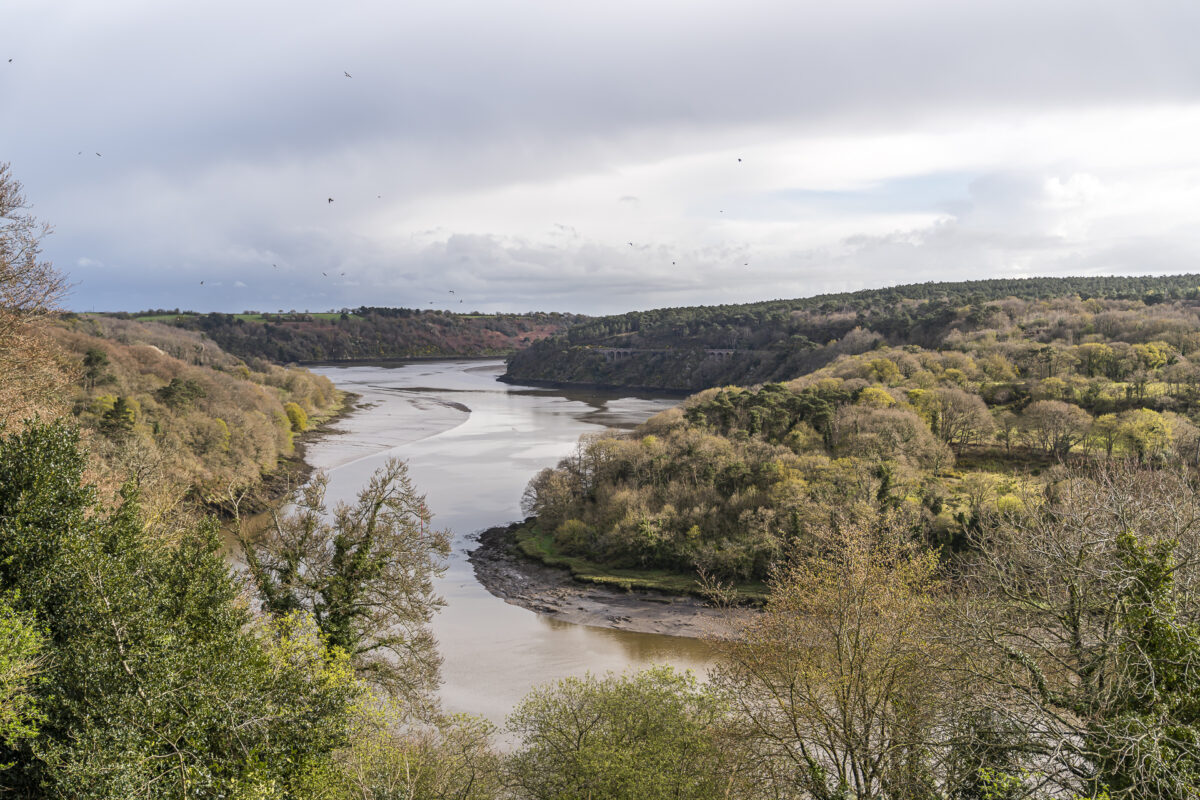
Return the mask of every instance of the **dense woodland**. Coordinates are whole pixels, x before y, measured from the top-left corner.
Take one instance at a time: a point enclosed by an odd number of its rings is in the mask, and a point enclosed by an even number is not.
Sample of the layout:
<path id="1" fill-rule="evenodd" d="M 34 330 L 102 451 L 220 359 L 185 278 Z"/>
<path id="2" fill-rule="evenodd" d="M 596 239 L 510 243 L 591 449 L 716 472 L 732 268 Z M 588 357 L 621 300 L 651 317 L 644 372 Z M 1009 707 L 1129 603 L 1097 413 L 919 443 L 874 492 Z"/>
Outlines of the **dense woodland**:
<path id="1" fill-rule="evenodd" d="M 319 475 L 260 534 L 235 523 L 241 568 L 225 559 L 216 521 L 202 504 L 221 488 L 255 480 L 313 414 L 332 408 L 330 386 L 310 375 L 227 354 L 194 332 L 114 320 L 54 315 L 65 282 L 38 254 L 44 229 L 26 213 L 20 186 L 0 164 L 0 699 L 0 792 L 23 798 L 263 798 L 333 800 L 729 800 L 960 800 L 1192 798 L 1200 794 L 1200 494 L 1196 476 L 1195 324 L 1185 303 L 1106 299 L 998 300 L 990 324 L 919 345 L 876 342 L 781 383 L 708 389 L 627 436 L 598 436 L 532 483 L 527 499 L 545 543 L 596 559 L 709 573 L 713 601 L 732 602 L 730 580 L 767 577 L 767 604 L 734 638 L 716 641 L 717 665 L 706 683 L 668 668 L 569 679 L 533 690 L 498 729 L 480 718 L 444 715 L 435 697 L 440 661 L 428 624 L 443 602 L 432 589 L 450 547 L 400 460 L 387 463 L 351 503 L 329 508 Z"/>
<path id="2" fill-rule="evenodd" d="M 262 358 L 278 363 L 357 360 L 507 355 L 545 337 L 560 332 L 579 317 L 554 313 L 504 314 L 461 314 L 438 310 L 362 307 L 341 312 L 317 314 L 299 313 L 196 314 L 156 310 L 128 316 L 142 320 L 152 320 L 203 333 L 228 353 L 244 358 Z"/>
<path id="3" fill-rule="evenodd" d="M 1035 304 L 1069 298 L 1107 303 L 1098 310 L 1161 305 L 1172 307 L 1178 325 L 1194 317 L 1188 310 L 1200 304 L 1200 275 L 1153 277 L 1042 278 L 922 284 L 745 305 L 672 308 L 589 319 L 570 327 L 563 335 L 549 338 L 510 356 L 507 375 L 512 379 L 695 391 L 725 384 L 747 385 L 791 379 L 828 364 L 840 355 L 861 353 L 883 344 L 898 346 L 911 344 L 937 350 L 948 337 L 1002 329 L 1014 324 L 1028 326 L 1031 340 L 1049 342 L 1068 333 L 1053 328 L 1070 311 L 1045 317 Z M 631 351 L 613 358 L 612 348 Z M 1076 327 L 1070 334 L 1093 333 Z"/>
<path id="4" fill-rule="evenodd" d="M 1200 310 L 1182 304 L 1067 298 L 1047 301 L 1006 300 L 989 303 L 978 317 L 988 325 L 968 333 L 953 329 L 937 348 L 879 346 L 858 355 L 842 355 L 828 365 L 787 382 L 706 390 L 647 423 L 631 437 L 602 436 L 582 443 L 576 456 L 534 480 L 526 504 L 561 551 L 620 566 L 696 570 L 737 581 L 763 580 L 789 545 L 832 510 L 868 513 L 904 506 L 915 512 L 923 540 L 956 552 L 983 514 L 1015 504 L 1042 472 L 1072 461 L 1131 459 L 1141 464 L 1200 464 L 1200 429 L 1193 423 L 1200 404 Z"/>

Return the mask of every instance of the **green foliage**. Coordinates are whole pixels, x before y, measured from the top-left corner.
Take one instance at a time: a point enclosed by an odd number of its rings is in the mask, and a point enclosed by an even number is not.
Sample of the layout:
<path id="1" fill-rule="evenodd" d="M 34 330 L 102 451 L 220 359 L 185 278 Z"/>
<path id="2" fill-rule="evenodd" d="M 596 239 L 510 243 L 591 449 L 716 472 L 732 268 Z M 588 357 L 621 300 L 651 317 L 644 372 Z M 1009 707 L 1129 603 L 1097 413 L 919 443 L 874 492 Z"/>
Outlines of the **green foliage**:
<path id="1" fill-rule="evenodd" d="M 275 517 L 272 525 L 264 534 L 240 537 L 248 568 L 266 610 L 279 617 L 300 610 L 311 613 L 330 647 L 347 653 L 359 675 L 390 692 L 417 703 L 436 686 L 440 662 L 428 623 L 443 601 L 433 592 L 433 579 L 442 573 L 450 545 L 449 533 L 432 529 L 429 509 L 410 481 L 405 463 L 394 458 L 376 472 L 355 505 L 339 504 L 329 520 L 324 498 L 328 477 L 318 474 L 294 500 L 294 513 Z"/>
<path id="2" fill-rule="evenodd" d="M 253 496 L 292 450 L 293 424 L 285 412 L 285 403 L 295 405 L 292 416 L 310 428 L 340 407 L 341 396 L 327 379 L 299 369 L 286 369 L 259 362 L 248 365 L 193 332 L 108 317 L 64 318 L 48 330 L 64 349 L 94 363 L 104 356 L 104 380 L 93 381 L 85 375 L 71 398 L 79 424 L 97 429 L 105 437 L 93 454 L 113 472 L 135 471 L 149 515 L 157 516 L 187 494 L 209 505 L 229 507 L 234 499 L 248 491 Z M 123 409 L 114 408 L 123 398 Z"/>
<path id="3" fill-rule="evenodd" d="M 102 433 L 113 439 L 123 439 L 132 431 L 136 420 L 136 411 L 130 401 L 124 396 L 118 396 L 112 407 L 103 413 L 99 426 Z"/>
<path id="4" fill-rule="evenodd" d="M 307 415 L 303 409 L 297 404 L 293 402 L 289 402 L 284 405 L 284 410 L 291 426 L 293 432 L 302 432 L 308 429 L 308 422 Z"/>
<path id="5" fill-rule="evenodd" d="M 734 749 L 723 747 L 721 729 L 729 714 L 726 704 L 711 691 L 698 685 L 692 673 L 679 673 L 665 666 L 630 675 L 565 679 L 527 695 L 508 719 L 508 729 L 521 737 L 521 746 L 508 761 L 508 769 L 517 797 L 532 800 L 558 800 L 562 798 L 607 798 L 611 800 L 675 800 L 728 797 L 738 781 Z"/>
<path id="6" fill-rule="evenodd" d="M 526 346 L 530 341 L 563 331 L 569 323 L 582 317 L 551 313 L 474 315 L 415 309 L 361 307 L 350 313 L 176 314 L 146 315 L 139 318 L 169 323 L 188 330 L 203 332 L 223 349 L 246 359 L 263 358 L 280 363 L 298 362 L 499 355 L 507 354 Z"/>
<path id="7" fill-rule="evenodd" d="M 327 647 L 313 624 L 293 615 L 265 628 L 257 625 L 239 598 L 239 584 L 222 558 L 215 524 L 188 525 L 169 543 L 147 534 L 141 523 L 136 492 L 126 488 L 115 511 L 93 506 L 91 489 L 80 482 L 83 461 L 72 431 L 60 425 L 34 425 L 21 434 L 0 438 L 0 590 L 13 592 L 15 608 L 45 631 L 43 668 L 31 696 L 43 717 L 36 737 L 0 746 L 0 760 L 14 765 L 0 776 L 0 784 L 22 796 L 119 797 L 172 797 L 258 791 L 279 796 L 300 776 L 326 762 L 345 741 L 349 718 L 362 691 L 345 654 Z"/>
<path id="8" fill-rule="evenodd" d="M 37 727 L 42 718 L 34 693 L 34 683 L 40 668 L 40 655 L 44 646 L 43 637 L 33 623 L 32 616 L 16 611 L 10 602 L 0 596 L 0 745 L 13 749 L 20 741 L 32 739 L 37 733 Z M 0 762 L 0 772 L 12 765 Z"/>
<path id="9" fill-rule="evenodd" d="M 205 397 L 207 393 L 198 381 L 191 379 L 181 379 L 174 376 L 167 385 L 156 390 L 155 395 L 161 402 L 176 410 L 185 408 L 197 399 Z"/>
<path id="10" fill-rule="evenodd" d="M 827 365 L 842 356 L 868 352 L 881 343 L 968 352 L 979 356 L 978 366 L 992 382 L 1026 378 L 1065 380 L 1075 374 L 1117 382 L 1134 379 L 1132 396 L 1140 402 L 1147 398 L 1145 378 L 1179 367 L 1179 374 L 1195 372 L 1187 357 L 1198 349 L 1196 275 L 1150 277 L 1027 279 L 918 284 L 857 292 L 741 305 L 661 309 L 586 320 L 509 358 L 508 377 L 514 380 L 543 380 L 695 391 L 714 386 L 785 381 Z M 892 386 L 904 369 L 896 360 L 876 355 L 871 380 Z M 967 379 L 966 370 L 953 366 L 948 374 L 956 383 Z M 1016 341 L 1037 347 L 1014 348 Z M 1073 399 L 1050 394 L 1042 399 Z"/>

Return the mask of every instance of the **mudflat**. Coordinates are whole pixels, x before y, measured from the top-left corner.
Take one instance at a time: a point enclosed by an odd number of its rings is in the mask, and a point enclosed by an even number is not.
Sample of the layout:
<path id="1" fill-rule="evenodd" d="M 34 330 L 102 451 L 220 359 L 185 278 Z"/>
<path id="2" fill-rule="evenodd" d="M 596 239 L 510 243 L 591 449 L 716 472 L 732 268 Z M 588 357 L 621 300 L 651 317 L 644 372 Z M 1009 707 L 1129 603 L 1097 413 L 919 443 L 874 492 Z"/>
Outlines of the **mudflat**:
<path id="1" fill-rule="evenodd" d="M 478 546 L 468 554 L 477 579 L 489 592 L 511 604 L 570 623 L 621 630 L 689 638 L 722 639 L 737 636 L 740 629 L 757 612 L 743 608 L 728 609 L 715 607 L 695 597 L 670 595 L 644 590 L 621 591 L 575 580 L 568 570 L 543 564 L 526 557 L 514 547 L 515 533 L 521 523 L 489 528 L 478 534 Z"/>

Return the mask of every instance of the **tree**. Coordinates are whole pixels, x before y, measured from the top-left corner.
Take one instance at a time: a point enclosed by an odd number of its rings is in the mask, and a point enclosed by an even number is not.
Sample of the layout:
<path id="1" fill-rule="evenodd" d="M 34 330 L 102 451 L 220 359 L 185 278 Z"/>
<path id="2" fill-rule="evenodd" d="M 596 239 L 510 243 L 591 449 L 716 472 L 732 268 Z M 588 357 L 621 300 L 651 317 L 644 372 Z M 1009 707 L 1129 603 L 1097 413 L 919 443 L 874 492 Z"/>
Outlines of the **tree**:
<path id="1" fill-rule="evenodd" d="M 1087 433 L 1091 424 L 1091 417 L 1087 412 L 1077 406 L 1056 400 L 1039 400 L 1029 405 L 1021 415 L 1022 432 L 1029 443 L 1047 453 L 1062 458 Z"/>
<path id="2" fill-rule="evenodd" d="M 947 444 L 960 448 L 984 439 L 991 434 L 994 428 L 994 422 L 983 400 L 977 395 L 955 388 L 939 388 L 926 396 L 933 421 L 932 428 Z"/>
<path id="3" fill-rule="evenodd" d="M 15 423 L 47 409 L 61 411 L 68 366 L 61 362 L 58 350 L 46 340 L 40 326 L 42 319 L 51 311 L 66 289 L 65 279 L 41 256 L 41 241 L 51 230 L 26 212 L 27 206 L 20 183 L 14 179 L 8 163 L 0 163 L 0 376 L 0 419 Z"/>
<path id="4" fill-rule="evenodd" d="M 970 696 L 979 712 L 997 720 L 1011 737 L 1005 750 L 1053 796 L 1092 795 L 1108 790 L 1112 798 L 1183 798 L 1196 796 L 1200 783 L 1200 599 L 1200 496 L 1186 475 L 1109 463 L 1088 471 L 1074 471 L 1048 489 L 1046 499 L 1030 498 L 1022 514 L 996 519 L 973 534 L 970 590 L 956 606 L 956 631 L 977 682 Z"/>
<path id="5" fill-rule="evenodd" d="M 442 573 L 450 545 L 449 532 L 432 529 L 430 511 L 413 486 L 403 460 L 391 459 L 373 475 L 353 506 L 339 502 L 330 519 L 324 500 L 329 478 L 320 473 L 295 497 L 295 511 L 284 516 L 274 512 L 268 530 L 256 539 L 241 531 L 240 539 L 250 573 L 266 610 L 279 617 L 300 609 L 311 614 L 331 647 L 346 651 L 360 676 L 388 691 L 416 701 L 436 687 L 440 661 L 428 623 L 443 601 L 433 592 L 433 579 Z"/>
<path id="6" fill-rule="evenodd" d="M 1136 457 L 1139 462 L 1145 462 L 1149 458 L 1163 454 L 1170 447 L 1172 429 L 1169 420 L 1159 413 L 1149 409 L 1134 409 L 1118 415 L 1119 426 L 1117 436 L 1119 441 L 1123 442 Z"/>
<path id="7" fill-rule="evenodd" d="M 39 222 L 31 215 L 25 212 L 27 205 L 20 183 L 13 178 L 9 164 L 0 162 L 0 341 L 7 341 L 22 323 L 32 317 L 46 313 L 62 295 L 66 288 L 64 279 L 54 269 L 50 263 L 41 259 L 41 241 L 51 230 L 49 226 Z"/>
<path id="8" fill-rule="evenodd" d="M 367 706 L 357 719 L 348 746 L 338 753 L 334 771 L 321 782 L 322 797 L 331 800 L 350 800 L 400 798 L 407 800 L 493 800 L 505 796 L 501 784 L 501 757 L 492 747 L 494 726 L 482 719 L 460 715 L 436 719 L 435 725 L 413 728 L 405 725 L 407 711 L 394 702 L 378 702 Z"/>
<path id="9" fill-rule="evenodd" d="M 32 695 L 41 716 L 36 737 L 0 742 L 0 762 L 14 765 L 0 775 L 0 787 L 23 797 L 169 797 L 285 793 L 309 772 L 328 763 L 333 751 L 345 743 L 350 712 L 363 693 L 344 652 L 327 649 L 315 626 L 298 614 L 265 626 L 253 618 L 240 598 L 241 586 L 222 556 L 216 523 L 186 523 L 166 541 L 145 531 L 135 491 L 127 485 L 113 510 L 100 507 L 81 477 L 85 461 L 72 430 L 63 425 L 36 424 L 18 434 L 0 438 L 0 591 L 11 593 L 15 609 L 44 631 L 44 661 Z"/>
<path id="10" fill-rule="evenodd" d="M 937 555 L 912 545 L 900 520 L 889 517 L 873 528 L 845 525 L 827 531 L 816 547 L 777 572 L 765 612 L 748 625 L 743 637 L 719 644 L 720 659 L 714 680 L 730 697 L 737 713 L 738 731 L 782 795 L 829 800 L 845 797 L 900 798 L 930 795 L 943 749 L 939 744 L 941 680 L 935 670 L 932 644 L 936 614 Z"/>
<path id="11" fill-rule="evenodd" d="M 109 360 L 106 352 L 100 348 L 92 347 L 87 350 L 83 359 L 84 373 L 84 382 L 87 387 L 94 387 L 104 377 L 104 367 L 108 366 Z"/>
<path id="12" fill-rule="evenodd" d="M 32 739 L 36 735 L 37 725 L 41 718 L 32 684 L 41 667 L 41 652 L 44 646 L 43 637 L 34 624 L 32 616 L 16 611 L 9 602 L 0 597 L 0 744 L 12 749 L 22 740 Z M 0 762 L 0 772 L 12 765 Z"/>
<path id="13" fill-rule="evenodd" d="M 508 773 L 517 797 L 529 800 L 558 800 L 562 798 L 605 798 L 609 800 L 694 800 L 744 795 L 730 793 L 739 778 L 732 759 L 734 749 L 723 747 L 720 729 L 726 720 L 726 707 L 716 694 L 698 685 L 691 673 L 678 673 L 664 666 L 625 676 L 569 678 L 531 692 L 508 718 L 508 729 L 521 737 L 521 745 L 508 761 Z"/>

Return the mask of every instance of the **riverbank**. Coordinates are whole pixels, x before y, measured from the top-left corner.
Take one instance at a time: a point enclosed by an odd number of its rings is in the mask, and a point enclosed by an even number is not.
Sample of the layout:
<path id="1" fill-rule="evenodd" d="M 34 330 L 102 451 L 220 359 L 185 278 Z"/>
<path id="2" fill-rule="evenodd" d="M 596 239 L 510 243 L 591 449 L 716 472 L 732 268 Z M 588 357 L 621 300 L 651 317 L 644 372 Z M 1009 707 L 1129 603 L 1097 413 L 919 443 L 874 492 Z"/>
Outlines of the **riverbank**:
<path id="1" fill-rule="evenodd" d="M 478 546 L 469 553 L 468 559 L 473 566 L 476 578 L 489 592 L 511 604 L 570 623 L 617 630 L 701 639 L 726 638 L 734 635 L 755 612 L 746 608 L 728 609 L 716 608 L 695 597 L 669 595 L 658 592 L 633 589 L 628 591 L 579 582 L 565 569 L 548 566 L 524 556 L 515 546 L 516 534 L 522 523 L 489 528 L 477 535 Z"/>
<path id="2" fill-rule="evenodd" d="M 344 433 L 337 425 L 354 412 L 370 406 L 359 394 L 340 390 L 339 403 L 323 416 L 310 418 L 312 425 L 293 439 L 293 453 L 279 460 L 274 470 L 264 474 L 258 487 L 239 502 L 237 510 L 223 505 L 212 508 L 224 522 L 230 522 L 239 516 L 250 517 L 264 513 L 279 506 L 288 498 L 295 489 L 306 484 L 315 470 L 306 457 L 308 446 L 328 437 Z"/>

